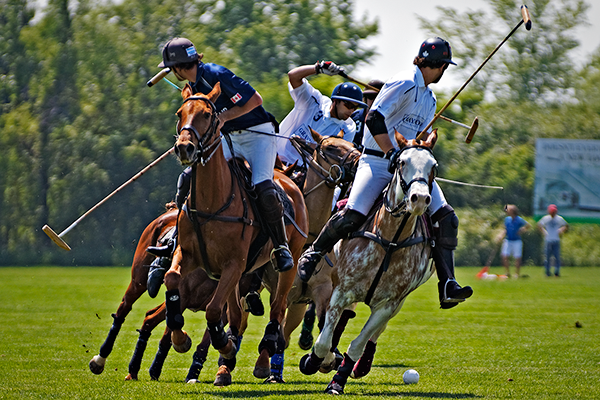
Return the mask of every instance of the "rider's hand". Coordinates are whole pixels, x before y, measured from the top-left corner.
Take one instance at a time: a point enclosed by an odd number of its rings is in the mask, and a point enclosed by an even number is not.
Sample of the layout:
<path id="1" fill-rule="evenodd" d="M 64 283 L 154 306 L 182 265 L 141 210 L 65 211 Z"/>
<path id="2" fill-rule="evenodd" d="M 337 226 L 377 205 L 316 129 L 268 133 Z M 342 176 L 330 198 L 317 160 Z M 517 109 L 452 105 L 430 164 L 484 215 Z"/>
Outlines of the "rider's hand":
<path id="1" fill-rule="evenodd" d="M 317 74 L 323 73 L 330 76 L 337 75 L 344 71 L 344 68 L 339 66 L 333 62 L 331 61 L 320 61 L 315 64 L 315 69 Z"/>

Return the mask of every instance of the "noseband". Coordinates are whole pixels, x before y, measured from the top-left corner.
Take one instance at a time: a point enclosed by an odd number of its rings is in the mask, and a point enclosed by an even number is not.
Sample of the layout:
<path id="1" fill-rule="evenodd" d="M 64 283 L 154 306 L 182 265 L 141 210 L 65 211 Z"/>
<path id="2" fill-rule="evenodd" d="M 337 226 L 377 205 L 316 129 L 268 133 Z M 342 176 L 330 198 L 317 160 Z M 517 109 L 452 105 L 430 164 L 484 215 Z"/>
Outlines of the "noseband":
<path id="1" fill-rule="evenodd" d="M 400 179 L 400 183 L 404 196 L 402 200 L 399 204 L 392 208 L 388 199 L 387 193 L 384 193 L 384 201 L 386 210 L 395 217 L 399 216 L 398 212 L 402 210 L 405 206 L 408 192 L 413 183 L 422 182 L 428 185 L 429 193 L 431 193 L 433 181 L 437 173 L 437 163 L 433 168 L 428 181 L 425 177 L 421 177 L 413 179 L 407 183 L 404 178 L 402 172 L 402 163 L 398 163 L 396 166 Z M 397 158 L 405 151 L 409 149 L 425 149 L 433 156 L 432 148 L 420 145 L 415 145 L 413 146 L 408 146 L 403 148 L 398 155 Z M 389 185 L 385 190 L 387 192 L 389 189 Z"/>
<path id="2" fill-rule="evenodd" d="M 353 180 L 353 168 L 360 156 L 360 152 L 356 149 L 352 149 L 342 156 L 341 157 L 324 150 L 322 143 L 328 138 L 324 138 L 319 144 L 317 148 L 317 156 L 321 157 L 324 161 L 330 165 L 329 176 L 325 178 L 326 184 L 330 187 L 334 187 L 339 184 L 348 182 Z M 333 172 L 337 171 L 337 178 L 333 178 Z"/>
<path id="3" fill-rule="evenodd" d="M 205 97 L 201 96 L 190 96 L 184 100 L 183 104 L 189 101 L 203 101 L 211 107 L 211 118 L 210 125 L 202 137 L 197 129 L 191 124 L 187 124 L 182 127 L 180 127 L 181 120 L 178 121 L 176 130 L 177 134 L 177 140 L 182 132 L 187 130 L 193 133 L 198 143 L 192 162 L 194 164 L 200 161 L 203 166 L 212 158 L 221 144 L 221 136 L 219 135 L 218 139 L 209 143 L 213 138 L 217 132 L 218 118 L 216 107 L 212 101 Z"/>

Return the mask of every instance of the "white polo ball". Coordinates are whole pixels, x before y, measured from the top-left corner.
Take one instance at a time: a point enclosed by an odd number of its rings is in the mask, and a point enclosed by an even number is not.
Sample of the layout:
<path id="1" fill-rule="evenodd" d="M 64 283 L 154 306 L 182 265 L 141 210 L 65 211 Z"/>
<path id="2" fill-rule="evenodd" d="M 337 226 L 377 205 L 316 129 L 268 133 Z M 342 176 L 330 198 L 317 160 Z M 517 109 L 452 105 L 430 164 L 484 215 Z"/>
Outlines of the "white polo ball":
<path id="1" fill-rule="evenodd" d="M 403 375 L 403 380 L 405 384 L 414 384 L 418 383 L 419 379 L 419 375 L 417 371 L 413 369 L 408 369 Z"/>

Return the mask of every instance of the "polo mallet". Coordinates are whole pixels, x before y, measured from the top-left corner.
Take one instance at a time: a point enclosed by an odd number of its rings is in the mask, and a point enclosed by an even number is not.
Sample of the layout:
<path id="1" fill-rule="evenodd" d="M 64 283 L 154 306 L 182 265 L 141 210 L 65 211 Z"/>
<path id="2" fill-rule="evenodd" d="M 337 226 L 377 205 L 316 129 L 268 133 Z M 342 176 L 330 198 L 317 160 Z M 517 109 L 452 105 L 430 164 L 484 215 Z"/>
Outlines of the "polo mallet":
<path id="1" fill-rule="evenodd" d="M 143 175 L 146 172 L 168 156 L 174 151 L 173 147 L 167 151 L 127 181 L 120 186 L 98 203 L 86 212 L 63 231 L 59 234 L 55 233 L 48 225 L 44 225 L 42 229 L 50 238 L 52 241 L 60 247 L 68 251 L 71 250 L 70 246 L 61 238 L 75 227 L 75 226 L 95 210 L 107 201 L 114 195 L 133 182 Z"/>
<path id="2" fill-rule="evenodd" d="M 467 125 L 451 119 L 442 115 L 439 115 L 439 118 L 446 121 L 468 129 L 469 131 L 467 135 L 466 143 L 470 143 L 473 136 L 478 128 L 479 122 L 477 116 L 474 120 L 471 126 Z M 350 81 L 358 84 L 375 91 L 378 92 L 381 90 L 377 88 L 355 79 L 351 77 L 344 72 L 340 72 L 339 75 Z"/>
<path id="3" fill-rule="evenodd" d="M 490 54 L 460 88 L 448 101 L 423 130 L 417 135 L 417 140 L 423 140 L 427 134 L 427 132 L 433 124 L 462 91 L 467 85 L 483 67 L 487 62 L 498 50 L 514 33 L 523 23 L 527 30 L 531 30 L 532 24 L 530 15 L 527 6 L 522 5 L 521 8 L 522 19 L 512 30 L 496 47 Z M 472 140 L 472 135 L 467 137 L 465 141 L 468 143 Z"/>
<path id="4" fill-rule="evenodd" d="M 164 78 L 171 72 L 171 69 L 167 67 L 163 69 L 154 76 L 147 82 L 147 87 L 151 87 Z M 178 90 L 180 91 L 182 90 L 178 86 L 167 79 L 165 79 L 165 81 Z"/>

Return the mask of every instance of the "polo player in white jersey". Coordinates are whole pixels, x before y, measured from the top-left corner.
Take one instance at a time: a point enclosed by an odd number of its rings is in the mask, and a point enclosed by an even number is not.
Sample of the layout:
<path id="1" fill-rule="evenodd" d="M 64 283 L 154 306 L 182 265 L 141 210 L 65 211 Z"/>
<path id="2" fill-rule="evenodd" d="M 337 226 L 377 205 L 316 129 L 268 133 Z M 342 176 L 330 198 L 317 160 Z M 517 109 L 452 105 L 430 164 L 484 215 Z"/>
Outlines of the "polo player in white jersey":
<path id="1" fill-rule="evenodd" d="M 448 42 L 440 38 L 431 38 L 422 43 L 418 55 L 413 62 L 414 66 L 411 70 L 400 72 L 385 84 L 368 113 L 363 141 L 364 148 L 347 205 L 329 220 L 315 241 L 302 256 L 299 262 L 298 273 L 301 279 L 305 282 L 309 280 L 321 258 L 332 249 L 337 242 L 356 230 L 365 222 L 369 211 L 380 194 L 393 177 L 387 168 L 395 163 L 400 152 L 394 135 L 396 130 L 409 140 L 415 139 L 418 133 L 433 119 L 436 109 L 436 97 L 428 85 L 439 81 L 449 64 L 457 65 L 452 61 L 451 47 Z M 471 287 L 461 287 L 454 278 L 454 251 L 457 245 L 458 219 L 453 209 L 446 201 L 442 192 L 437 183 L 433 182 L 432 199 L 428 212 L 434 224 L 436 240 L 433 255 L 439 281 L 438 287 L 441 308 L 445 309 L 453 307 L 472 295 L 473 291 Z"/>

